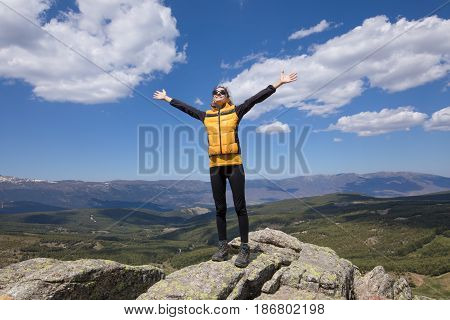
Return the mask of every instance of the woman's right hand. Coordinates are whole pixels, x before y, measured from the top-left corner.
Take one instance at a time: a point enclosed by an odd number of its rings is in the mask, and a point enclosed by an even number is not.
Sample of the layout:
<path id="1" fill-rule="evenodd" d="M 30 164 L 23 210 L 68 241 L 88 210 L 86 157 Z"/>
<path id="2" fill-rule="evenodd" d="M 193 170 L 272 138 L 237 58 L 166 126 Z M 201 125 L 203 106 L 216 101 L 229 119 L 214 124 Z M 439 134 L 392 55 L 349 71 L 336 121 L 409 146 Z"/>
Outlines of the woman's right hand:
<path id="1" fill-rule="evenodd" d="M 163 100 L 169 101 L 168 100 L 170 99 L 171 100 L 167 95 L 165 90 L 163 88 L 162 91 L 155 91 L 154 95 L 153 96 L 154 99 Z"/>

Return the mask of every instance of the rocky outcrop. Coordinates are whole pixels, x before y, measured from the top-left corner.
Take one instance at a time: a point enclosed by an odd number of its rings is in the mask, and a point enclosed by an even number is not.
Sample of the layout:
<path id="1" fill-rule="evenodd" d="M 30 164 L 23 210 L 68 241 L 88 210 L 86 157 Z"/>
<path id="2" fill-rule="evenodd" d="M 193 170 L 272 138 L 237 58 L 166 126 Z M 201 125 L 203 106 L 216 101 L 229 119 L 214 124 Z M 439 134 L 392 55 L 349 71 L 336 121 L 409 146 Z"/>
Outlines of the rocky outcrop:
<path id="1" fill-rule="evenodd" d="M 273 278 L 263 286 L 261 295 L 257 299 L 353 299 L 353 276 L 354 266 L 347 260 L 338 257 L 333 250 L 309 244 L 302 244 L 302 248 L 299 258 L 295 260 L 288 266 L 281 268 L 275 273 Z"/>
<path id="2" fill-rule="evenodd" d="M 406 279 L 402 278 L 397 279 L 386 273 L 382 266 L 378 266 L 362 277 L 358 270 L 355 274 L 354 290 L 356 299 L 360 300 L 375 299 L 390 299 L 399 300 L 412 299 L 411 289 Z"/>
<path id="3" fill-rule="evenodd" d="M 350 261 L 341 258 L 331 249 L 301 242 L 297 239 L 280 231 L 267 229 L 249 233 L 249 244 L 251 248 L 251 262 L 246 268 L 241 269 L 234 266 L 235 254 L 230 260 L 222 262 L 208 261 L 176 271 L 154 285 L 137 299 L 155 299 L 159 300 L 172 299 L 253 299 L 261 300 L 292 299 L 365 299 L 377 298 L 383 293 L 372 294 L 371 288 L 380 280 L 379 287 L 384 292 L 393 291 L 392 295 L 384 294 L 387 299 L 411 299 L 410 289 L 405 279 L 402 278 L 396 281 L 383 281 L 393 278 L 375 267 L 378 277 L 371 277 L 372 280 L 367 282 L 370 288 L 363 292 L 364 282 L 358 269 Z M 239 248 L 240 242 L 237 238 L 229 243 L 235 249 Z M 355 282 L 359 283 L 356 290 Z"/>
<path id="4" fill-rule="evenodd" d="M 230 260 L 221 262 L 207 261 L 178 270 L 166 276 L 160 269 L 150 266 L 133 267 L 106 260 L 92 260 L 60 261 L 52 259 L 33 259 L 12 265 L 0 270 L 0 299 L 119 299 L 160 300 L 217 299 L 221 300 L 250 299 L 262 300 L 351 299 L 412 299 L 411 290 L 405 278 L 396 279 L 384 271 L 383 267 L 377 267 L 363 276 L 357 267 L 347 260 L 339 257 L 332 249 L 301 242 L 296 238 L 277 230 L 267 229 L 249 233 L 249 244 L 251 249 L 250 264 L 245 268 L 238 268 L 234 264 L 237 255 L 233 255 Z M 229 243 L 235 254 L 241 243 L 237 237 Z"/>
<path id="5" fill-rule="evenodd" d="M 107 260 L 87 259 L 72 261 L 62 261 L 45 258 L 36 258 L 7 266 L 0 270 L 0 298 L 5 299 L 99 299 L 134 299 L 159 280 L 163 279 L 165 275 L 161 269 L 149 265 L 141 266 L 130 266 Z"/>
<path id="6" fill-rule="evenodd" d="M 261 258 L 256 261 L 252 265 L 245 269 L 231 268 L 231 261 L 223 262 L 215 262 L 209 261 L 201 263 L 197 265 L 187 267 L 168 275 L 166 279 L 155 284 L 154 289 L 150 288 L 147 292 L 138 297 L 138 299 L 156 299 L 160 300 L 167 299 L 175 299 L 179 300 L 183 299 L 226 299 L 232 292 L 242 286 L 242 280 L 245 275 L 251 273 L 256 278 L 263 276 L 264 271 L 257 267 L 264 265 L 263 269 L 276 269 L 272 261 L 265 261 Z M 250 298 L 251 294 L 246 296 Z"/>

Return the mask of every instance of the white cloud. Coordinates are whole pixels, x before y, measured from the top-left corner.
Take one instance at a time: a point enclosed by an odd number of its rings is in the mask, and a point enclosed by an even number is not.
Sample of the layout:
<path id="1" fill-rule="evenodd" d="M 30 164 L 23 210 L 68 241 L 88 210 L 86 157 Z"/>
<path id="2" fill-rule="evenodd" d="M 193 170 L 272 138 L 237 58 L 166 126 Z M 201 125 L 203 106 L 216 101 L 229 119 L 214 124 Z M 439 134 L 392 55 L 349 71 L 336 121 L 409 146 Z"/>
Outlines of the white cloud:
<path id="1" fill-rule="evenodd" d="M 335 138 L 337 137 L 333 138 L 333 141 L 339 143 L 337 142 L 342 142 L 343 141 L 342 138 Z"/>
<path id="2" fill-rule="evenodd" d="M 177 50 L 175 41 L 179 34 L 175 19 L 171 14 L 171 10 L 156 0 L 103 0 L 99 1 L 77 0 L 79 12 L 65 12 L 63 18 L 44 21 L 42 17 L 53 1 L 49 0 L 3 0 L 7 4 L 80 53 L 115 77 L 133 87 L 145 80 L 151 79 L 155 72 L 169 73 L 176 62 L 185 62 L 185 52 Z M 131 90 L 46 34 L 4 6 L 0 6 L 0 77 L 22 79 L 32 85 L 34 94 L 49 101 L 68 101 L 84 103 L 93 103 L 110 102 L 131 95 Z"/>
<path id="3" fill-rule="evenodd" d="M 200 105 L 204 105 L 203 101 L 199 98 L 196 98 L 195 103 L 195 104 Z"/>
<path id="4" fill-rule="evenodd" d="M 262 52 L 260 53 L 253 53 L 246 56 L 237 61 L 232 64 L 223 62 L 222 60 L 220 67 L 223 69 L 238 69 L 242 67 L 245 64 L 252 61 L 263 61 L 265 58 L 265 54 L 266 53 Z"/>
<path id="5" fill-rule="evenodd" d="M 330 23 L 323 19 L 320 23 L 314 26 L 307 29 L 302 29 L 291 34 L 288 39 L 290 40 L 299 39 L 303 38 L 312 34 L 321 32 L 329 28 L 330 24 Z"/>
<path id="6" fill-rule="evenodd" d="M 450 107 L 447 107 L 433 113 L 430 119 L 425 122 L 424 125 L 425 130 L 429 131 L 432 130 L 446 131 L 450 131 Z"/>
<path id="7" fill-rule="evenodd" d="M 267 134 L 276 133 L 289 133 L 290 129 L 288 125 L 283 123 L 279 121 L 275 121 L 275 122 L 268 124 L 260 125 L 260 126 L 256 128 L 256 132 L 261 133 Z"/>
<path id="8" fill-rule="evenodd" d="M 350 132 L 358 134 L 360 136 L 369 136 L 378 135 L 394 131 L 399 131 L 410 130 L 411 127 L 423 124 L 428 117 L 426 114 L 414 111 L 413 107 L 408 106 L 394 109 L 385 108 L 378 112 L 363 112 L 353 115 L 339 118 L 336 124 L 331 125 L 324 131 L 339 130 L 343 132 Z"/>
<path id="9" fill-rule="evenodd" d="M 419 22 L 413 20 L 409 21 L 403 18 L 392 24 L 385 16 L 377 16 L 365 20 L 363 24 L 344 34 L 331 39 L 323 44 L 315 45 L 310 53 L 284 58 L 270 58 L 255 63 L 224 84 L 232 90 L 234 101 L 242 101 L 278 79 L 281 70 L 298 72 L 298 81 L 279 88 L 277 93 L 250 111 L 247 116 L 254 119 L 264 113 L 279 107 L 296 108 L 307 111 L 309 115 L 324 115 L 333 113 L 359 96 L 369 87 L 378 87 L 390 92 L 406 90 L 444 77 L 450 69 L 450 42 L 447 37 L 450 32 L 450 20 L 434 16 L 428 17 Z M 395 39 L 375 54 L 369 55 L 395 37 L 412 27 L 414 28 Z M 351 68 L 358 61 L 363 61 L 355 67 Z"/>

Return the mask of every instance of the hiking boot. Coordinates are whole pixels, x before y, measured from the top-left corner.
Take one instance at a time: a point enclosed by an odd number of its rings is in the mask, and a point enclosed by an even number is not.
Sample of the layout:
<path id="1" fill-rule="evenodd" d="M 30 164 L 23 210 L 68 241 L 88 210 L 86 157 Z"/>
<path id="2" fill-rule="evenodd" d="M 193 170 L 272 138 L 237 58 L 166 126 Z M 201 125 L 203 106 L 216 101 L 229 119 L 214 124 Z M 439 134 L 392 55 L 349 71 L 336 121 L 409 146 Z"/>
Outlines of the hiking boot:
<path id="1" fill-rule="evenodd" d="M 229 248 L 227 240 L 221 240 L 223 241 L 219 241 L 219 249 L 212 257 L 212 261 L 224 261 L 228 259 L 228 254 Z"/>
<path id="2" fill-rule="evenodd" d="M 246 267 L 249 264 L 250 260 L 249 258 L 250 254 L 250 248 L 248 244 L 246 243 L 241 243 L 240 250 L 237 257 L 235 261 L 235 266 L 242 268 Z"/>

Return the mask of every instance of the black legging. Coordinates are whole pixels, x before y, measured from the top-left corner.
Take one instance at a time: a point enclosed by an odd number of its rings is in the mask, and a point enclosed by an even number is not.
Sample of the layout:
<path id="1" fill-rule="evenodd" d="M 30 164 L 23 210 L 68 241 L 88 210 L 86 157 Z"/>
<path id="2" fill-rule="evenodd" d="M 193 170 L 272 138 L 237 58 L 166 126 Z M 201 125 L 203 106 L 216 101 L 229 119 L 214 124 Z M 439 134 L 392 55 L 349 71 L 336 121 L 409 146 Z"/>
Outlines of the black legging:
<path id="1" fill-rule="evenodd" d="M 241 165 L 236 165 L 216 166 L 210 168 L 210 174 L 212 190 L 216 208 L 216 220 L 219 238 L 219 240 L 227 240 L 226 214 L 227 210 L 226 197 L 226 179 L 228 178 L 232 191 L 235 210 L 237 212 L 241 241 L 248 244 L 249 223 L 246 206 L 245 195 L 245 175 L 242 163 Z"/>

